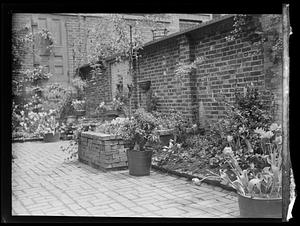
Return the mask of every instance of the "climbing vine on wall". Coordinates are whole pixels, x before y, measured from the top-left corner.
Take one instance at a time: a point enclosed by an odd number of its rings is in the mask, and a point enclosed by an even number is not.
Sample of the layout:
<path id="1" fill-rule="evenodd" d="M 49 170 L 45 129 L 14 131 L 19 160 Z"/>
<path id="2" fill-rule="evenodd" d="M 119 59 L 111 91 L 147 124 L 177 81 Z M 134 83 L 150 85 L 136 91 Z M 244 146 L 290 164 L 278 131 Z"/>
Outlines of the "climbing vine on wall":
<path id="1" fill-rule="evenodd" d="M 281 15 L 277 14 L 270 14 L 261 16 L 251 15 L 239 14 L 234 17 L 233 29 L 226 38 L 228 42 L 243 37 L 244 32 L 250 32 L 247 38 L 254 50 L 253 55 L 262 53 L 264 44 L 269 41 L 271 47 L 266 50 L 271 62 L 275 64 L 279 64 L 282 59 L 283 46 L 282 42 Z"/>

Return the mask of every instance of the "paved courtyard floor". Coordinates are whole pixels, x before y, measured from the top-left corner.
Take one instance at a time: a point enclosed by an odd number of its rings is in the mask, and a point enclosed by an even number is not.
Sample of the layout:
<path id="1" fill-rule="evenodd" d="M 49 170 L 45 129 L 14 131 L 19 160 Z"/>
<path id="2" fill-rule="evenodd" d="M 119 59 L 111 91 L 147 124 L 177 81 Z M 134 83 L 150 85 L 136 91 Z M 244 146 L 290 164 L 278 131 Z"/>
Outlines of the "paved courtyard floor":
<path id="1" fill-rule="evenodd" d="M 127 170 L 103 172 L 77 161 L 65 164 L 63 154 L 58 147 L 66 145 L 68 141 L 61 141 L 56 143 L 30 142 L 12 144 L 12 149 L 15 156 L 12 165 L 12 215 L 51 216 L 73 216 L 138 217 L 155 217 L 206 218 L 230 218 L 239 217 L 238 204 L 235 194 L 217 187 L 206 185 L 196 186 L 189 180 L 152 170 L 150 176 L 140 177 L 130 176 Z"/>

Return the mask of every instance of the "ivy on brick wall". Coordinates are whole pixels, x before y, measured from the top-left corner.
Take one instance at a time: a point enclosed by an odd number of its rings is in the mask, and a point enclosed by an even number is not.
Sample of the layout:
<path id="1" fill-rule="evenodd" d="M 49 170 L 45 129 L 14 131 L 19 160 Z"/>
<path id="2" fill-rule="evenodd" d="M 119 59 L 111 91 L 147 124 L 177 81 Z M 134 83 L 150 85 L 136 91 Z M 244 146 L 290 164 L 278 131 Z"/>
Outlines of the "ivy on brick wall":
<path id="1" fill-rule="evenodd" d="M 256 51 L 253 52 L 253 56 L 262 53 L 264 44 L 269 41 L 271 47 L 266 50 L 271 62 L 275 64 L 279 64 L 282 59 L 283 45 L 282 39 L 281 18 L 281 14 L 270 14 L 261 16 L 247 15 L 243 14 L 239 14 L 234 17 L 233 29 L 230 33 L 226 38 L 229 41 L 237 39 L 242 37 L 243 33 L 248 31 L 252 31 L 251 35 L 247 37 L 248 40 L 252 45 Z"/>

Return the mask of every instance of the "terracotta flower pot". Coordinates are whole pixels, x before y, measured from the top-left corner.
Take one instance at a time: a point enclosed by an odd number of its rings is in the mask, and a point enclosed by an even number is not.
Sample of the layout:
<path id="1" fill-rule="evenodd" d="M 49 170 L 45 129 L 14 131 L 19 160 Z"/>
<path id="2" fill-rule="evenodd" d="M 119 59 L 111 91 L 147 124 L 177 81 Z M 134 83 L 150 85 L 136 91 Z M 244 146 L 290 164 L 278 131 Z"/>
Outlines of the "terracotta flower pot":
<path id="1" fill-rule="evenodd" d="M 263 198 L 252 198 L 249 196 L 244 196 L 240 194 L 238 194 L 238 200 L 240 212 L 240 216 L 244 218 L 282 218 L 282 198 L 275 198 L 271 199 Z"/>
<path id="2" fill-rule="evenodd" d="M 127 156 L 128 162 L 129 174 L 135 176 L 145 176 L 150 175 L 151 162 L 152 156 L 152 150 L 139 151 L 131 150 L 127 150 Z"/>
<path id="3" fill-rule="evenodd" d="M 60 140 L 60 133 L 58 132 L 54 133 L 56 134 L 50 133 L 48 133 L 44 134 L 44 142 L 56 142 Z"/>

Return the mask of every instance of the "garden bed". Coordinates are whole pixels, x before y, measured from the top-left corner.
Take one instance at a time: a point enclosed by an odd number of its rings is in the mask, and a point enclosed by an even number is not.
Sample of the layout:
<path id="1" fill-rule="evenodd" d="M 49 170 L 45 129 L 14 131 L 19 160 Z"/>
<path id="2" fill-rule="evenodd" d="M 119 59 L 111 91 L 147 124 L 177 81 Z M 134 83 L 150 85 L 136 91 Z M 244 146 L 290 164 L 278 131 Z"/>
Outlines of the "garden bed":
<path id="1" fill-rule="evenodd" d="M 164 146 L 169 144 L 170 139 L 174 139 L 174 130 L 172 129 L 166 129 L 164 130 L 158 130 L 158 133 L 160 137 L 160 141 L 163 146 L 164 144 Z"/>
<path id="2" fill-rule="evenodd" d="M 206 177 L 204 175 L 199 173 L 185 172 L 183 170 L 179 169 L 170 169 L 166 167 L 159 166 L 154 163 L 152 163 L 151 167 L 156 170 L 167 173 L 169 174 L 187 178 L 187 179 L 192 180 L 193 178 L 197 178 L 201 180 L 202 179 Z M 210 179 L 204 179 L 203 182 L 204 183 L 215 186 L 220 187 L 224 189 L 230 191 L 235 192 L 237 191 L 233 188 L 220 182 L 220 180 Z"/>

